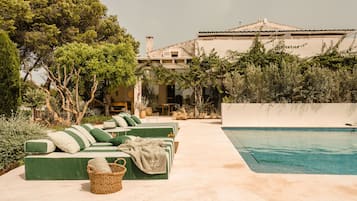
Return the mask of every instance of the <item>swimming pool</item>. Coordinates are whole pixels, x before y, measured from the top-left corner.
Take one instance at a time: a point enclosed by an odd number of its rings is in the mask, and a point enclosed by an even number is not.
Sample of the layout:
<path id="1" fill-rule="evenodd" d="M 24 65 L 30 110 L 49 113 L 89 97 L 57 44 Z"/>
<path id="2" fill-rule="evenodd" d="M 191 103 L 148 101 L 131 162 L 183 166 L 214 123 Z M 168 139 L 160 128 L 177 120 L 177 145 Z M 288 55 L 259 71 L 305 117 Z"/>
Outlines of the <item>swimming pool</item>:
<path id="1" fill-rule="evenodd" d="M 357 129 L 353 128 L 249 128 L 240 128 L 222 128 L 225 133 L 248 165 L 253 171 L 261 173 L 283 173 L 324 174 L 357 175 Z"/>

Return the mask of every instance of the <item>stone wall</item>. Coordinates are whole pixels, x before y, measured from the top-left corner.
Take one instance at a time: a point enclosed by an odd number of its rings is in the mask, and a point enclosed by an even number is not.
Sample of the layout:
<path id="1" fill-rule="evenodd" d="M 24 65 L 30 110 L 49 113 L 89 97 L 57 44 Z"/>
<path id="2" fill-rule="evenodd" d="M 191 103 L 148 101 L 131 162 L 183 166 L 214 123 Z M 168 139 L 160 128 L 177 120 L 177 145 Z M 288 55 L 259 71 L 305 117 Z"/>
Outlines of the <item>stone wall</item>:
<path id="1" fill-rule="evenodd" d="M 231 126 L 236 127 L 291 127 L 300 127 L 298 126 L 307 127 L 321 126 L 326 127 L 343 127 L 347 124 L 351 124 L 357 127 L 357 104 L 349 103 L 332 103 L 310 104 L 265 104 L 255 103 L 251 104 L 249 103 L 245 104 L 235 103 L 234 104 L 222 103 L 222 127 L 229 127 Z"/>

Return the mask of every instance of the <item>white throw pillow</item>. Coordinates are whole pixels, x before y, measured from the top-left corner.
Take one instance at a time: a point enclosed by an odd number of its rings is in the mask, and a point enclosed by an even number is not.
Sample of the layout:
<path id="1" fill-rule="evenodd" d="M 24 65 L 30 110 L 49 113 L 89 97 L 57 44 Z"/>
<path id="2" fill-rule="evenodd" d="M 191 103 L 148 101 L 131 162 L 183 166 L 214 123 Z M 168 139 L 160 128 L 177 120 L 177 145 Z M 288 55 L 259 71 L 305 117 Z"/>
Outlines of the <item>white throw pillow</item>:
<path id="1" fill-rule="evenodd" d="M 104 121 L 103 124 L 103 129 L 109 129 L 117 127 L 116 126 L 116 125 L 115 121 Z"/>
<path id="2" fill-rule="evenodd" d="M 74 128 L 66 128 L 68 129 L 64 129 L 70 131 L 82 139 L 83 143 L 84 143 L 86 148 L 90 146 L 90 143 L 88 139 L 78 130 Z"/>
<path id="3" fill-rule="evenodd" d="M 119 126 L 124 128 L 128 127 L 128 125 L 124 118 L 118 115 L 114 115 L 116 116 L 112 116 L 114 120 Z"/>
<path id="4" fill-rule="evenodd" d="M 47 134 L 51 141 L 60 149 L 65 152 L 70 153 L 75 153 L 79 151 L 80 149 L 80 147 L 75 139 L 66 133 L 62 131 L 58 131 L 58 132 L 49 133 Z"/>
<path id="5" fill-rule="evenodd" d="M 76 125 L 72 125 L 72 127 L 76 129 L 82 133 L 88 140 L 91 144 L 95 143 L 96 141 L 94 137 L 84 128 L 82 126 Z"/>
<path id="6" fill-rule="evenodd" d="M 90 165 L 95 169 L 93 170 L 97 173 L 112 173 L 111 169 L 105 158 L 99 157 L 91 159 L 88 161 L 88 165 Z"/>

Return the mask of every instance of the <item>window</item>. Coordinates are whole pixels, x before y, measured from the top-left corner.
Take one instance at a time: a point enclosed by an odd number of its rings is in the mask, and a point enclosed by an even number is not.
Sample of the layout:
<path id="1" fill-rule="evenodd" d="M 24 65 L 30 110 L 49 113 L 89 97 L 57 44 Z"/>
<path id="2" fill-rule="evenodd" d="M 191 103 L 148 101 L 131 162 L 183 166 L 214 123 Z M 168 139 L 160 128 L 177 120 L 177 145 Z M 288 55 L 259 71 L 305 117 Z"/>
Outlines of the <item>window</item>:
<path id="1" fill-rule="evenodd" d="M 178 51 L 171 51 L 171 57 L 178 57 Z"/>

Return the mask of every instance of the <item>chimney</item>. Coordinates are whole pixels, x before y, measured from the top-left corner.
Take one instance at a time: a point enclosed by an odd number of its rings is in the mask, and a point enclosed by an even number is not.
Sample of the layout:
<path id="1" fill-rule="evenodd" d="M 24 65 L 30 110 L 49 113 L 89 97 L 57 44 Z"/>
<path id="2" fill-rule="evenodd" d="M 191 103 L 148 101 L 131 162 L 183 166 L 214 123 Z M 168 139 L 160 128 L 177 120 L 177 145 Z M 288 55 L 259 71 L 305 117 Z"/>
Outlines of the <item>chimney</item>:
<path id="1" fill-rule="evenodd" d="M 149 56 L 149 53 L 153 50 L 153 46 L 154 38 L 153 36 L 146 36 L 146 55 Z"/>

